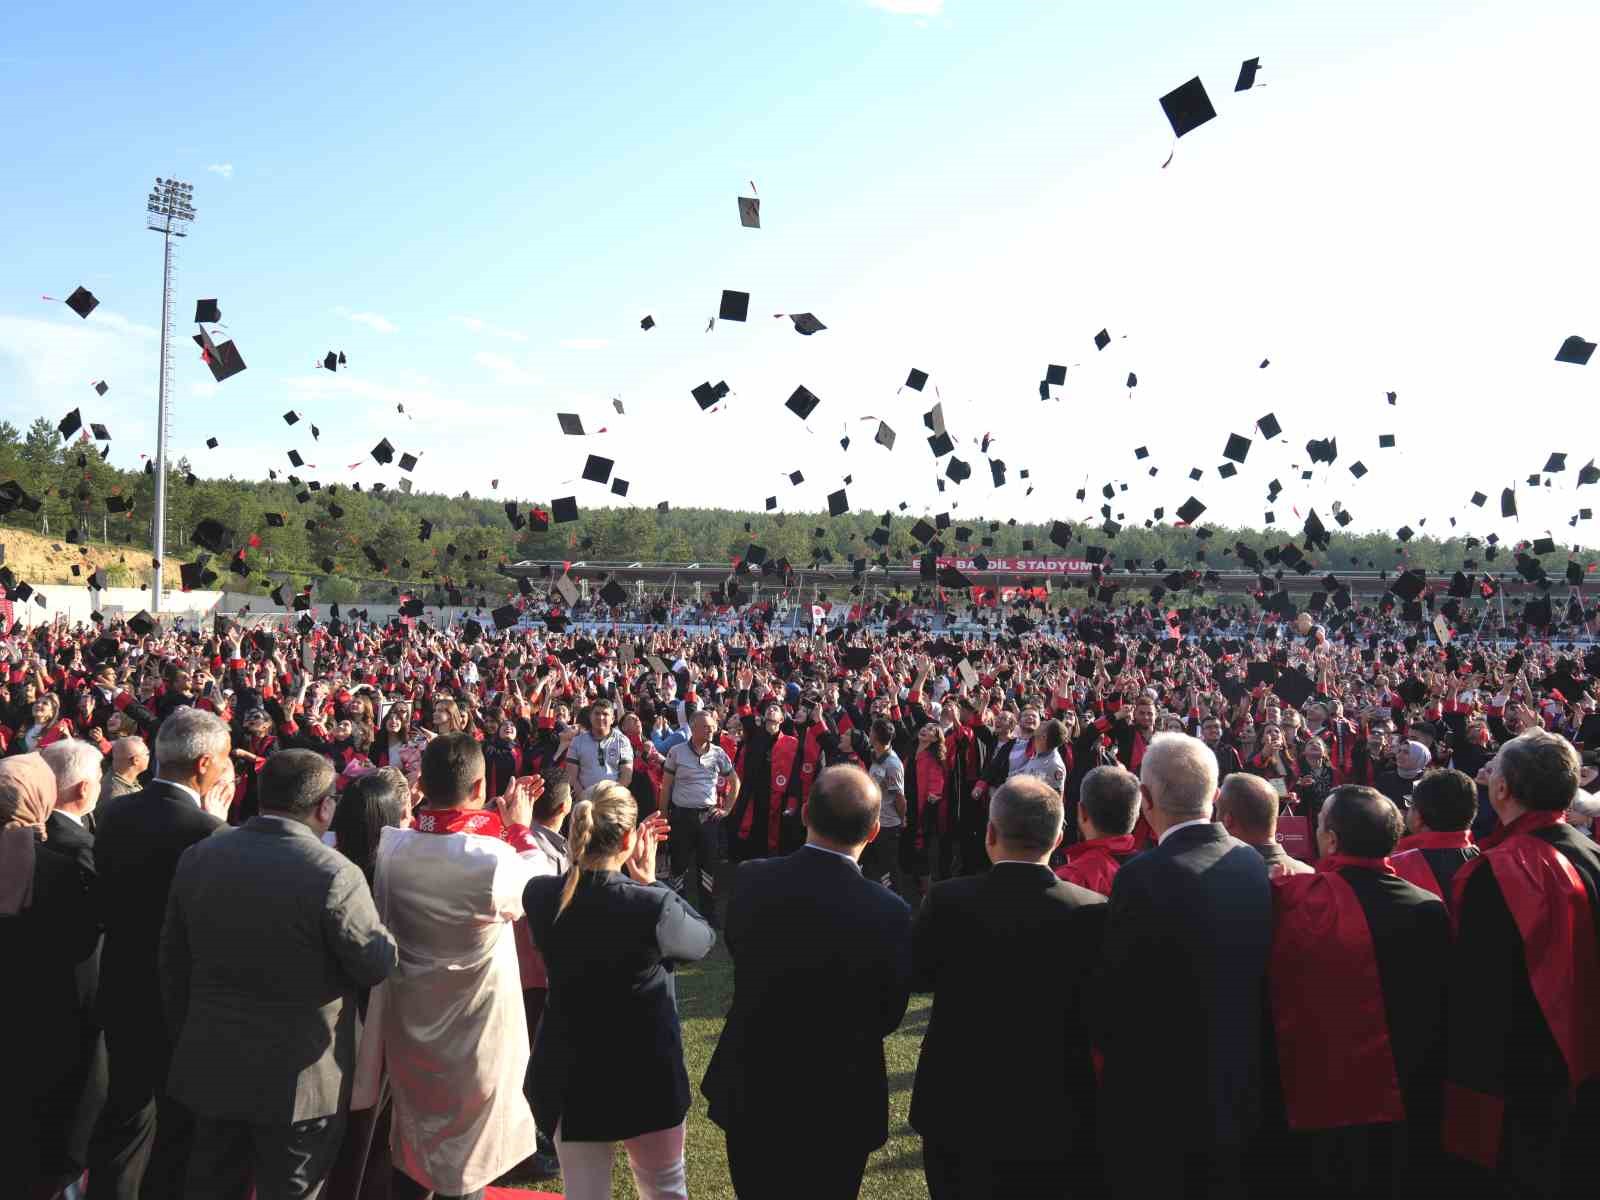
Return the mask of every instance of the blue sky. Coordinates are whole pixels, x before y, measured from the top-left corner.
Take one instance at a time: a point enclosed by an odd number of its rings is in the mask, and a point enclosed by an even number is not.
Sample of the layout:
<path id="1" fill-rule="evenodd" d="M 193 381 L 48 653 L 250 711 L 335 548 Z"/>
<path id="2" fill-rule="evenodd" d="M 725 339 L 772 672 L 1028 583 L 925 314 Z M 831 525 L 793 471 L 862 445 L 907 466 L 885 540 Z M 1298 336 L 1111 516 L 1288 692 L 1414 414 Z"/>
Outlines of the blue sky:
<path id="1" fill-rule="evenodd" d="M 636 500 L 815 510 L 848 473 L 856 506 L 1050 518 L 1094 515 L 1072 493 L 1126 480 L 1117 506 L 1133 522 L 1197 494 L 1219 519 L 1260 522 L 1267 479 L 1291 485 L 1277 519 L 1343 502 L 1362 528 L 1462 519 L 1462 529 L 1501 528 L 1466 496 L 1522 484 L 1552 450 L 1566 450 L 1572 470 L 1523 502 L 1520 533 L 1572 537 L 1574 470 L 1599 450 L 1599 371 L 1549 361 L 1568 333 L 1600 341 L 1590 65 L 1600 14 L 1581 4 L 1079 4 L 826 0 L 813 4 L 374 5 L 172 6 L 164 29 L 130 6 L 11 4 L 0 15 L 0 148 L 8 164 L 8 218 L 0 229 L 0 415 L 18 422 L 76 407 L 113 427 L 115 461 L 134 467 L 152 444 L 161 247 L 140 213 L 150 179 L 171 174 L 193 181 L 199 219 L 180 256 L 174 443 L 204 473 L 260 477 L 295 446 L 328 482 L 398 478 L 365 456 L 380 435 L 422 456 L 418 487 L 605 501 L 605 490 L 575 480 L 588 452 L 614 457 Z M 214 295 L 250 369 L 217 388 L 187 342 L 191 304 Z M 973 479 L 941 496 L 920 426 L 936 384 Z M 1198 73 L 1221 115 L 1174 146 L 1157 97 Z M 1216 476 L 1224 441 L 1272 410 L 1287 431 L 1226 483 Z M 751 292 L 751 321 L 704 330 L 723 287 Z M 1305 440 L 1339 435 L 1342 461 L 1302 484 Z M 83 283 L 103 300 L 87 323 L 40 299 Z M 735 390 L 722 412 L 700 414 L 688 390 L 724 378 Z M 974 441 L 987 431 L 1013 479 L 997 493 Z M 804 427 L 781 404 L 800 383 L 824 402 Z M 1060 397 L 1041 405 L 1036 386 L 1047 362 L 1070 367 Z M 813 310 L 830 328 L 806 339 L 772 313 Z M 740 229 L 734 199 L 757 186 L 764 228 Z M 603 436 L 560 438 L 555 412 L 576 411 Z M 1265 87 L 1232 93 L 1240 60 L 1254 55 Z M 870 414 L 901 434 L 893 454 L 872 445 Z M 328 349 L 344 349 L 351 366 L 334 377 L 311 366 Z M 913 365 L 933 375 L 927 394 L 897 391 Z M 1026 465 L 1037 487 L 1025 498 L 1014 473 Z"/>

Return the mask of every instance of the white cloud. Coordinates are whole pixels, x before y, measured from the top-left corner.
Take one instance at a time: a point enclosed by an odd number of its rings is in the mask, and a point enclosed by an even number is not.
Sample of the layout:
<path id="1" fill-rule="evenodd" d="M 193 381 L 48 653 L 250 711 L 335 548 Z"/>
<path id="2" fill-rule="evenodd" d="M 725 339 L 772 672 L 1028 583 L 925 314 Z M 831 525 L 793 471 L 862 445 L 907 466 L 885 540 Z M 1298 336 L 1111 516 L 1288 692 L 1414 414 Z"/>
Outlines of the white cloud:
<path id="1" fill-rule="evenodd" d="M 525 368 L 511 356 L 488 351 L 479 351 L 472 356 L 475 363 L 493 375 L 498 383 L 509 386 L 529 386 L 543 382 L 540 378 Z"/>
<path id="2" fill-rule="evenodd" d="M 214 381 L 200 381 L 190 385 L 189 394 L 195 398 L 208 398 L 213 397 L 218 393 L 220 385 Z"/>
<path id="3" fill-rule="evenodd" d="M 563 340 L 559 343 L 562 349 L 584 351 L 597 350 L 606 348 L 609 344 L 609 340 L 602 338 L 570 338 Z"/>
<path id="4" fill-rule="evenodd" d="M 395 332 L 397 328 L 395 324 L 380 314 L 368 312 L 353 312 L 341 306 L 335 310 L 338 314 L 345 317 L 355 323 L 363 325 L 381 334 L 389 334 Z"/>
<path id="5" fill-rule="evenodd" d="M 944 7 L 943 0 L 867 0 L 868 6 L 892 14 L 924 17 L 941 15 Z"/>
<path id="6" fill-rule="evenodd" d="M 486 337 L 522 343 L 529 341 L 527 335 L 519 331 L 496 325 L 477 317 L 457 316 L 453 320 L 473 333 Z"/>
<path id="7" fill-rule="evenodd" d="M 207 166 L 206 170 L 225 179 L 231 179 L 233 174 L 234 168 L 231 162 L 224 163 L 214 163 Z"/>

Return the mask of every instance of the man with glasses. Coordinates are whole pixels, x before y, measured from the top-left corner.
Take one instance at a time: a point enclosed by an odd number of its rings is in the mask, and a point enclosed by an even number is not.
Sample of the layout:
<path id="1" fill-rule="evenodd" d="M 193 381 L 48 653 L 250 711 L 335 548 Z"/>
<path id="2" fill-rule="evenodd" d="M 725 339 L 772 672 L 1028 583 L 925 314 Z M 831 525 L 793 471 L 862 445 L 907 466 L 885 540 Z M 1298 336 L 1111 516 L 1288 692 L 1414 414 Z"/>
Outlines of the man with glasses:
<path id="1" fill-rule="evenodd" d="M 589 728 L 575 737 L 567 753 L 567 770 L 575 804 L 596 783 L 606 780 L 614 780 L 626 787 L 630 785 L 633 773 L 633 748 L 626 736 L 614 724 L 615 712 L 610 700 L 598 699 L 589 708 Z"/>

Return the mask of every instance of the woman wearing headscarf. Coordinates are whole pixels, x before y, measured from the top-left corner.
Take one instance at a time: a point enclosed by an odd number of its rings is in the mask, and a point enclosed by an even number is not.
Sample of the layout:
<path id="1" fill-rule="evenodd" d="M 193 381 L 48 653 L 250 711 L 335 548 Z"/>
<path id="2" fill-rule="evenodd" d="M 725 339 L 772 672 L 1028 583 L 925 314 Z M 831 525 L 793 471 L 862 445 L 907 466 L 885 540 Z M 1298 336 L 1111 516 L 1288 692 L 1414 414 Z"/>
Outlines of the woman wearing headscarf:
<path id="1" fill-rule="evenodd" d="M 9 1143 L 0 1154 L 0 1195 L 13 1198 L 52 1194 L 81 1171 L 96 1105 L 82 1106 L 99 1035 L 91 1020 L 99 926 L 91 901 L 92 874 L 73 857 L 50 848 L 45 827 L 57 800 L 53 771 L 36 752 L 0 759 L 0 963 L 5 963 L 8 983 L 0 992 L 0 1028 L 9 1031 L 12 1057 L 0 1095 L 0 1123 Z"/>

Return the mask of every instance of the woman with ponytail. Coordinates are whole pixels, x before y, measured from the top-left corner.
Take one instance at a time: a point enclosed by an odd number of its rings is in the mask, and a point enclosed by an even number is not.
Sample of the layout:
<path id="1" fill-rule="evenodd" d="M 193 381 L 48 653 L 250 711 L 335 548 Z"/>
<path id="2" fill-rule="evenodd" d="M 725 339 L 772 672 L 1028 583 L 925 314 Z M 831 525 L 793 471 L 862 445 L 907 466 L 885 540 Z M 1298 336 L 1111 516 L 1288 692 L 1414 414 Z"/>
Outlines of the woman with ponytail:
<path id="1" fill-rule="evenodd" d="M 534 1043 L 529 1097 L 540 1129 L 553 1130 L 567 1200 L 609 1200 L 614 1143 L 624 1142 L 640 1200 L 681 1200 L 687 1196 L 684 1156 L 685 1119 L 691 1102 L 675 996 L 674 966 L 704 958 L 715 939 L 710 926 L 670 888 L 655 880 L 656 844 L 668 834 L 666 817 L 655 813 L 640 823 L 637 805 L 627 786 L 615 781 L 599 781 L 572 810 L 568 844 L 571 866 L 564 876 L 534 879 L 524 891 L 524 905 L 533 939 L 545 961 L 549 993 Z"/>

